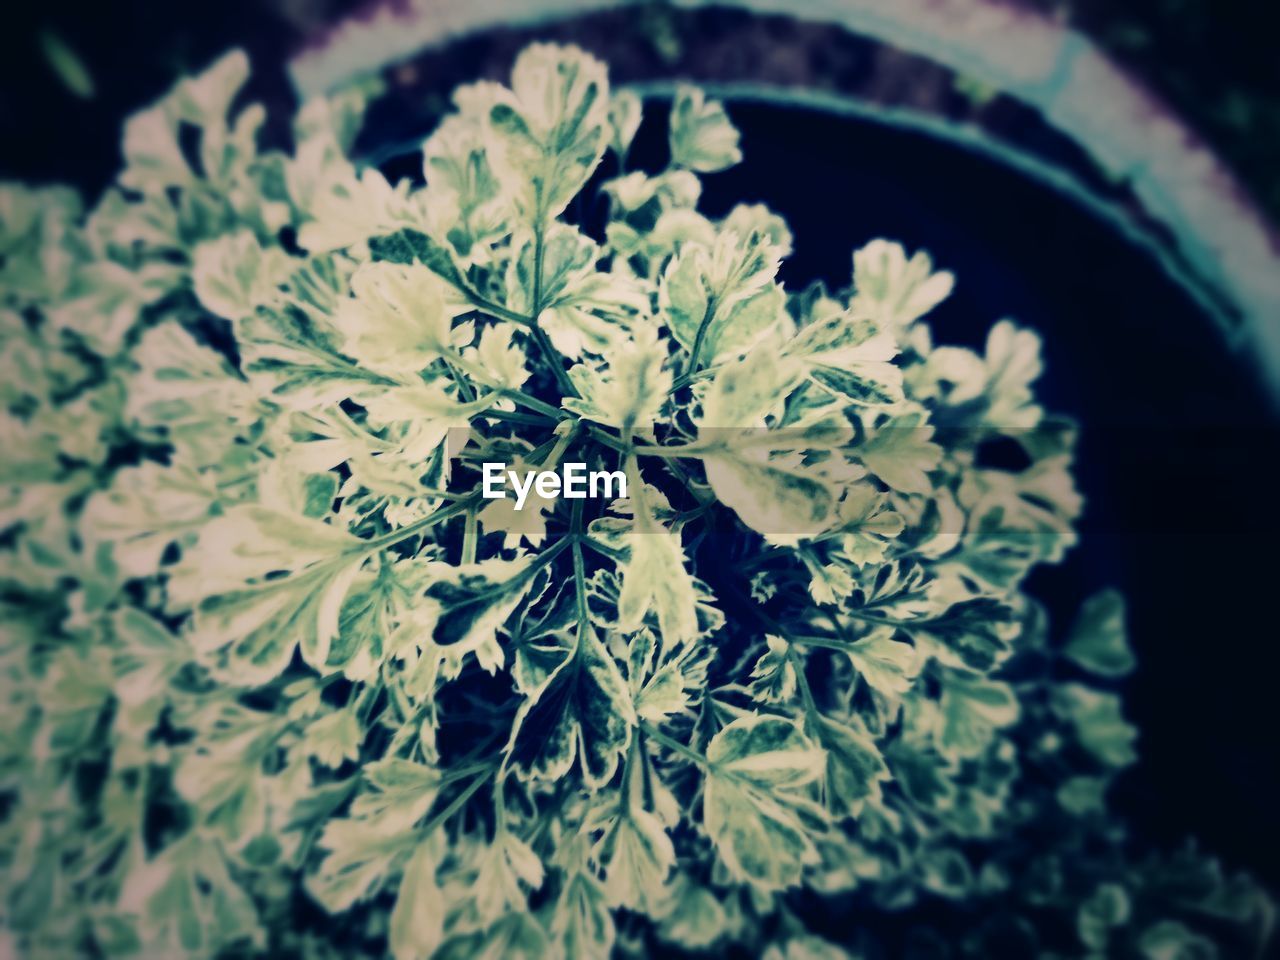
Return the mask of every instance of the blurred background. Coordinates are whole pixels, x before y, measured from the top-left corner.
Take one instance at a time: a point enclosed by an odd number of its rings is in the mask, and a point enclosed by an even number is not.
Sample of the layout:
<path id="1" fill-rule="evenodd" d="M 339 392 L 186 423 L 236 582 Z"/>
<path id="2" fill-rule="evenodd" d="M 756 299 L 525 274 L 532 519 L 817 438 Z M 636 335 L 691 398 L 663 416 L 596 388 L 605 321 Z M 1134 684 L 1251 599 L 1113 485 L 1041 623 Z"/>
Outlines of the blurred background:
<path id="1" fill-rule="evenodd" d="M 675 80 L 694 79 L 725 98 L 743 134 L 744 165 L 707 179 L 704 208 L 716 215 L 740 200 L 765 202 L 789 219 L 797 247 L 782 276 L 792 289 L 818 279 L 848 285 L 851 249 L 878 235 L 930 250 L 938 266 L 958 274 L 957 294 L 932 316 L 936 339 L 977 345 L 995 320 L 1010 315 L 1045 339 L 1044 404 L 1082 424 L 1077 475 L 1087 502 L 1081 545 L 1061 567 L 1037 571 L 1030 585 L 1064 631 L 1079 600 L 1105 585 L 1125 591 L 1140 670 L 1123 685 L 1143 757 L 1113 798 L 1141 841 L 1172 847 L 1191 837 L 1276 887 L 1280 880 L 1274 813 L 1280 803 L 1280 759 L 1275 718 L 1277 537 L 1280 533 L 1280 244 L 1280 71 L 1269 4 L 1244 0 L 931 0 L 712 4 L 468 0 L 227 0 L 179 4 L 122 0 L 109 4 L 30 4 L 8 11 L 0 67 L 0 178 L 74 184 L 92 198 L 119 168 L 122 119 L 234 45 L 248 50 L 254 71 L 244 98 L 267 106 L 267 146 L 288 146 L 288 120 L 300 98 L 364 76 L 382 85 L 359 141 L 361 156 L 393 175 L 421 178 L 417 147 L 448 107 L 448 92 L 461 81 L 505 77 L 516 54 L 531 38 L 575 42 L 608 61 L 612 79 L 659 99 Z M 639 167 L 659 163 L 664 130 L 646 121 L 633 154 Z"/>

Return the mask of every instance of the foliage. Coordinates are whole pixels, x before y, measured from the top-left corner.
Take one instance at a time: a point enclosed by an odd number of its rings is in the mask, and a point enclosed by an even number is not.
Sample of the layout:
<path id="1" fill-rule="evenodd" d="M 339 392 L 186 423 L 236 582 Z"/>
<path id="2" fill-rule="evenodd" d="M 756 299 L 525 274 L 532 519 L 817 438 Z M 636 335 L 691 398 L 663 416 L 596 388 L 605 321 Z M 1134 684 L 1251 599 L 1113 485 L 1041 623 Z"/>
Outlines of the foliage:
<path id="1" fill-rule="evenodd" d="M 699 177 L 740 161 L 738 137 L 723 106 L 690 89 L 674 97 L 668 169 L 624 172 L 642 105 L 582 51 L 539 45 L 519 57 L 509 88 L 486 82 L 457 90 L 456 109 L 423 146 L 425 188 L 393 183 L 348 156 L 364 103 L 354 92 L 306 104 L 296 118 L 293 154 L 257 152 L 258 109 L 232 110 L 247 62 L 233 53 L 127 123 L 120 183 L 87 212 L 71 192 L 6 186 L 0 192 L 4 429 L 0 658 L 5 692 L 1 839 L 8 938 L 31 955 L 580 956 L 753 948 L 770 957 L 824 957 L 877 949 L 876 912 L 950 903 L 963 937 L 914 928 L 911 950 L 991 955 L 991 936 L 1062 956 L 1243 954 L 1269 936 L 1269 900 L 1191 851 L 1167 861 L 1128 861 L 1122 827 L 1106 814 L 1107 785 L 1136 756 L 1114 683 L 1132 669 L 1118 593 L 1094 597 L 1064 643 L 1049 642 L 1043 610 L 1020 589 L 1031 567 L 1062 558 L 1082 504 L 1069 475 L 1074 429 L 1034 404 L 1038 338 L 1006 321 L 995 326 L 983 352 L 936 345 L 921 318 L 950 292 L 952 277 L 886 240 L 856 251 L 850 289 L 785 291 L 776 274 L 793 241 L 782 218 L 755 204 L 714 219 L 697 212 Z M 477 466 L 493 460 L 551 470 L 567 460 L 627 473 L 628 501 L 483 501 Z M 583 187 L 608 197 L 608 224 L 594 234 L 565 216 Z M 834 909 L 855 901 L 866 922 L 819 936 L 813 897 Z M 981 454 L 989 443 L 1016 444 L 1025 466 L 992 468 Z"/>

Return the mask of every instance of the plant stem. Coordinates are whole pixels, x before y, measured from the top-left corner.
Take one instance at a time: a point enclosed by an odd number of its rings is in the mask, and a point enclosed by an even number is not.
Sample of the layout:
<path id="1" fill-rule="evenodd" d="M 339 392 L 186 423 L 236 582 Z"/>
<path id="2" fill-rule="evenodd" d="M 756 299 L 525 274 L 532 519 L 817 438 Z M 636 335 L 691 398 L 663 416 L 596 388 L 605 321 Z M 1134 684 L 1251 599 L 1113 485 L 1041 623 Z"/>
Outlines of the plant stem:
<path id="1" fill-rule="evenodd" d="M 545 426 L 549 423 L 555 423 L 542 414 L 536 415 L 526 414 L 515 411 L 507 411 L 492 409 L 480 415 L 484 418 L 532 426 Z"/>
<path id="2" fill-rule="evenodd" d="M 474 506 L 469 506 L 465 513 L 464 530 L 461 553 L 461 564 L 466 565 L 475 563 L 476 559 L 478 543 L 478 534 L 477 513 Z"/>
<path id="3" fill-rule="evenodd" d="M 469 288 L 462 288 L 462 291 L 476 308 L 497 318 L 524 326 L 532 326 L 531 319 L 508 309 L 489 300 Z"/>
<path id="4" fill-rule="evenodd" d="M 562 396 L 576 396 L 576 392 L 564 369 L 561 354 L 556 350 L 545 332 L 540 326 L 538 321 L 544 309 L 543 290 L 544 225 L 539 221 L 534 230 L 534 274 L 530 333 L 549 366 Z"/>
<path id="5" fill-rule="evenodd" d="M 690 747 L 678 741 L 664 733 L 651 724 L 645 721 L 641 721 L 638 726 L 649 737 L 703 769 L 708 769 L 711 765 L 707 758 Z"/>
<path id="6" fill-rule="evenodd" d="M 573 557 L 577 611 L 580 631 L 586 630 L 589 625 L 589 617 L 586 596 L 585 562 L 582 547 L 583 538 L 582 529 L 582 522 L 584 502 L 581 498 L 573 502 L 571 514 L 570 529 L 572 535 Z"/>
<path id="7" fill-rule="evenodd" d="M 701 353 L 704 345 L 705 336 L 715 312 L 716 306 L 715 298 L 709 296 L 702 320 L 699 325 L 691 352 L 689 364 L 685 376 L 691 376 L 697 372 Z"/>
<path id="8" fill-rule="evenodd" d="M 802 635 L 788 635 L 784 638 L 789 642 L 803 646 L 813 646 L 845 652 L 849 652 L 855 645 L 849 641 L 838 638 L 832 638 Z"/>
<path id="9" fill-rule="evenodd" d="M 476 400 L 476 392 L 474 386 L 465 379 L 456 366 L 452 363 L 448 357 L 441 357 L 442 361 L 449 372 L 465 402 L 470 402 Z"/>
<path id="10" fill-rule="evenodd" d="M 431 817 L 420 829 L 420 835 L 427 836 L 461 809 L 481 786 L 490 781 L 493 771 L 497 769 L 498 764 L 490 762 L 486 767 L 485 771 L 469 783 L 466 788 L 439 813 Z"/>
<path id="11" fill-rule="evenodd" d="M 720 365 L 713 365 L 701 370 L 695 371 L 690 370 L 683 374 L 675 380 L 672 386 L 671 392 L 674 393 L 694 382 L 703 379 L 716 373 Z"/>
<path id="12" fill-rule="evenodd" d="M 795 646 L 789 643 L 787 650 L 787 659 L 791 664 L 797 679 L 797 685 L 800 691 L 806 714 L 806 719 L 813 727 L 817 728 L 821 719 L 821 715 L 819 711 L 806 675 L 804 662 L 796 651 Z"/>
<path id="13" fill-rule="evenodd" d="M 428 516 L 382 536 L 369 539 L 363 542 L 362 549 L 370 552 L 392 546 L 430 527 L 448 520 L 464 512 L 481 499 L 477 492 L 452 503 Z"/>
<path id="14" fill-rule="evenodd" d="M 594 424 L 587 427 L 589 433 L 602 444 L 621 453 L 658 457 L 666 459 L 674 459 L 682 457 L 699 458 L 705 456 L 705 448 L 700 448 L 695 443 L 669 447 L 649 445 L 639 446 L 627 443 L 625 440 L 614 437 L 602 428 Z"/>
<path id="15" fill-rule="evenodd" d="M 490 389 L 502 396 L 516 403 L 557 421 L 565 418 L 565 412 L 519 390 L 503 385 L 492 377 L 479 365 L 471 362 L 455 351 L 445 355 L 447 362 L 454 364 Z"/>
<path id="16" fill-rule="evenodd" d="M 626 556 L 624 552 L 594 540 L 584 535 L 581 540 L 584 545 L 606 557 L 617 561 L 622 560 Z"/>

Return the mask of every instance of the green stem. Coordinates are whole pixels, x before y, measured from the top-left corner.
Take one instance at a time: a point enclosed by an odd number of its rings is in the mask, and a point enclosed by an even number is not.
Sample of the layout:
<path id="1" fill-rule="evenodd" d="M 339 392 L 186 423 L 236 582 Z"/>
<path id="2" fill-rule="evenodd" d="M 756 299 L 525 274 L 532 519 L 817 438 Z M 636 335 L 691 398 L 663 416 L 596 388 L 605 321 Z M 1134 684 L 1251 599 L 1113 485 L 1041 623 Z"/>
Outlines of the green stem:
<path id="1" fill-rule="evenodd" d="M 526 414 L 515 411 L 507 411 L 492 409 L 480 414 L 483 418 L 526 425 L 544 427 L 549 423 L 555 423 L 542 414 L 536 415 Z"/>
<path id="2" fill-rule="evenodd" d="M 431 817 L 420 829 L 420 835 L 427 836 L 461 809 L 480 788 L 490 781 L 493 771 L 497 769 L 498 764 L 490 762 L 483 773 L 479 775 L 470 783 L 439 813 Z"/>
<path id="3" fill-rule="evenodd" d="M 475 563 L 477 554 L 478 542 L 478 532 L 477 513 L 473 505 L 467 509 L 465 514 L 464 529 L 461 553 L 461 564 L 466 565 Z"/>
<path id="4" fill-rule="evenodd" d="M 580 631 L 585 631 L 589 626 L 589 617 L 586 594 L 585 562 L 582 547 L 583 540 L 582 523 L 584 502 L 581 498 L 573 502 L 571 514 L 570 529 L 572 535 L 573 557 L 577 611 Z"/>
<path id="5" fill-rule="evenodd" d="M 601 543 L 585 536 L 580 539 L 584 545 L 589 548 L 612 560 L 619 561 L 625 559 L 625 552 Z"/>
<path id="6" fill-rule="evenodd" d="M 641 721 L 639 727 L 649 737 L 703 769 L 709 769 L 711 765 L 707 758 L 691 748 L 664 733 L 648 722 Z"/>
<path id="7" fill-rule="evenodd" d="M 634 454 L 644 456 L 651 456 L 674 460 L 681 457 L 700 458 L 706 455 L 706 448 L 695 444 L 687 444 L 669 447 L 646 445 L 642 446 L 630 444 L 625 440 L 614 437 L 602 428 L 593 424 L 588 427 L 588 432 L 600 443 L 623 454 Z"/>
<path id="8" fill-rule="evenodd" d="M 480 365 L 471 362 L 454 350 L 444 355 L 447 361 L 455 365 L 470 375 L 477 381 L 502 396 L 516 403 L 557 421 L 565 418 L 567 414 L 563 411 L 521 391 L 502 384 L 488 374 Z"/>
<path id="9" fill-rule="evenodd" d="M 578 396 L 564 368 L 561 355 L 556 349 L 545 332 L 535 321 L 530 330 L 532 337 L 549 365 L 553 376 L 563 396 L 570 397 Z"/>
<path id="10" fill-rule="evenodd" d="M 695 382 L 715 374 L 721 365 L 713 365 L 701 370 L 695 371 L 689 371 L 683 374 L 675 380 L 672 386 L 671 392 L 674 393 Z"/>
<path id="11" fill-rule="evenodd" d="M 371 552 L 392 546 L 422 531 L 463 513 L 481 499 L 479 494 L 475 493 L 437 511 L 428 516 L 382 536 L 372 538 L 363 542 L 362 550 Z"/>
<path id="12" fill-rule="evenodd" d="M 816 730 L 820 724 L 821 716 L 812 693 L 805 671 L 805 664 L 790 642 L 787 649 L 787 659 L 791 664 L 797 679 L 797 685 L 800 691 L 808 723 Z"/>
<path id="13" fill-rule="evenodd" d="M 714 297 L 709 297 L 702 320 L 699 325 L 691 352 L 689 364 L 685 376 L 696 374 L 706 334 L 716 309 L 716 301 Z"/>
<path id="14" fill-rule="evenodd" d="M 517 404 L 557 421 L 565 419 L 568 414 L 564 411 L 536 398 L 514 389 L 508 388 L 501 388 L 500 393 Z"/>
<path id="15" fill-rule="evenodd" d="M 854 649 L 854 644 L 849 641 L 838 638 L 834 638 L 800 635 L 786 635 L 788 642 L 804 646 L 820 647 L 844 652 L 848 652 Z"/>
<path id="16" fill-rule="evenodd" d="M 476 308 L 499 319 L 525 326 L 532 326 L 532 319 L 519 314 L 489 300 L 469 288 L 462 288 L 462 291 Z"/>
<path id="17" fill-rule="evenodd" d="M 534 274 L 530 333 L 549 366 L 562 396 L 576 396 L 576 392 L 564 369 L 561 354 L 554 348 L 545 332 L 540 326 L 538 321 L 543 311 L 544 227 L 541 221 L 534 228 Z"/>
<path id="18" fill-rule="evenodd" d="M 474 386 L 466 380 L 456 366 L 450 361 L 448 357 L 442 357 L 442 360 L 458 388 L 459 392 L 465 402 L 471 402 L 475 400 L 477 395 Z"/>

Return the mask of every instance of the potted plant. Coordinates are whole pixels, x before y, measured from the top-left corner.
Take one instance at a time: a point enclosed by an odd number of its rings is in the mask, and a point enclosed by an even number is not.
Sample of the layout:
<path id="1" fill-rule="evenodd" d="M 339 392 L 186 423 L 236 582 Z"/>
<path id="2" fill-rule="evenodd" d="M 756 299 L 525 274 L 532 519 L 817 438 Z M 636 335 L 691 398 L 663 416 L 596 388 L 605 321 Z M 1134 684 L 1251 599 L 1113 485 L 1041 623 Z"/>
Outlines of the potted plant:
<path id="1" fill-rule="evenodd" d="M 776 277 L 794 242 L 786 221 L 758 203 L 700 214 L 701 179 L 741 161 L 740 138 L 722 104 L 691 87 L 674 92 L 661 170 L 624 169 L 643 109 L 635 94 L 610 91 L 605 65 L 577 48 L 535 44 L 517 58 L 509 84 L 469 84 L 421 150 L 426 186 L 415 190 L 349 158 L 364 103 L 358 90 L 312 100 L 298 112 L 292 153 L 257 151 L 258 109 L 232 107 L 247 61 L 232 53 L 127 123 L 120 183 L 86 214 L 68 192 L 7 187 L 2 195 L 5 394 L 4 628 L 6 937 L 32 954 L 536 956 L 734 952 L 787 958 L 875 954 L 1188 956 L 1264 949 L 1271 904 L 1258 886 L 1190 850 L 1165 860 L 1132 857 L 1106 794 L 1135 740 L 1112 683 L 1132 669 L 1119 593 L 1092 596 L 1065 634 L 1053 634 L 1024 580 L 1073 546 L 1081 501 L 1071 478 L 1074 427 L 1038 404 L 1039 338 L 1008 320 L 993 324 L 980 350 L 938 343 L 927 320 L 954 282 L 924 254 L 881 239 L 855 250 L 846 283 L 782 286 Z M 577 468 L 622 477 L 627 496 L 561 497 L 540 479 Z M 519 499 L 486 496 L 485 464 L 501 464 L 526 491 Z M 569 213 L 584 188 L 605 198 L 602 224 Z M 990 461 L 992 444 L 1016 447 L 1016 464 Z"/>

